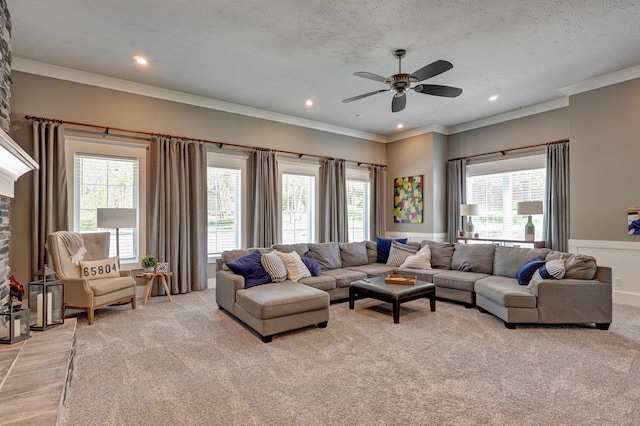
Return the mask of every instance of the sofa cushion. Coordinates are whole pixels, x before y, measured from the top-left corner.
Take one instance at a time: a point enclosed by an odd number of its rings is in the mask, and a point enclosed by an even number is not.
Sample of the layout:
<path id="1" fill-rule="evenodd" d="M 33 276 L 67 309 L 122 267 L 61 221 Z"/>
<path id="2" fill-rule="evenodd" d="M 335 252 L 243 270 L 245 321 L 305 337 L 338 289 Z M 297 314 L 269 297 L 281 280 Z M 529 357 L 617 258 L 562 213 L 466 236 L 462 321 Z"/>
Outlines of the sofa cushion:
<path id="1" fill-rule="evenodd" d="M 518 285 L 516 279 L 507 277 L 495 276 L 491 276 L 478 280 L 475 284 L 474 290 L 478 294 L 492 301 L 501 306 L 512 308 L 537 308 L 537 300 L 530 290 L 525 287 Z"/>
<path id="2" fill-rule="evenodd" d="M 433 276 L 433 283 L 438 287 L 460 290 L 471 292 L 474 292 L 474 285 L 477 280 L 487 277 L 489 275 L 482 273 L 468 272 L 451 270 L 449 271 L 443 271 Z"/>
<path id="3" fill-rule="evenodd" d="M 262 256 L 261 263 L 263 267 L 267 272 L 271 278 L 271 281 L 275 283 L 282 282 L 286 280 L 288 275 L 287 270 L 283 262 L 279 257 L 276 252 L 272 252 L 268 253 L 264 253 Z"/>
<path id="4" fill-rule="evenodd" d="M 286 281 L 281 283 L 275 283 L 268 286 L 262 286 L 250 289 L 238 290 L 236 294 L 236 303 L 253 316 L 257 318 L 264 319 L 277 318 L 316 310 L 327 309 L 329 305 L 329 296 L 326 292 L 301 284 L 290 281 Z"/>
<path id="5" fill-rule="evenodd" d="M 535 257 L 524 262 L 517 271 L 516 276 L 517 281 L 519 285 L 528 285 L 531 279 L 534 274 L 545 262 L 542 257 Z"/>
<path id="6" fill-rule="evenodd" d="M 317 261 L 313 256 L 310 251 L 308 251 L 302 255 L 301 258 L 306 267 L 308 268 L 312 276 L 319 276 L 321 273 L 321 269 Z"/>
<path id="7" fill-rule="evenodd" d="M 550 250 L 542 248 L 542 249 L 501 246 L 496 246 L 495 249 L 493 267 L 493 275 L 505 276 L 506 277 L 517 278 L 517 274 L 519 267 L 529 260 L 538 257 L 544 259 Z"/>
<path id="8" fill-rule="evenodd" d="M 406 244 L 408 240 L 407 238 L 390 239 L 377 237 L 376 240 L 376 244 L 378 252 L 378 256 L 377 263 L 387 263 L 388 258 L 391 247 L 392 241 L 397 241 L 401 243 Z"/>
<path id="9" fill-rule="evenodd" d="M 235 273 L 244 277 L 245 281 L 245 288 L 248 288 L 272 282 L 271 281 L 271 277 L 262 266 L 261 261 L 262 255 L 259 250 L 256 250 L 251 253 L 237 259 L 231 262 L 227 263 L 227 266 Z"/>
<path id="10" fill-rule="evenodd" d="M 565 278 L 570 279 L 584 279 L 589 280 L 594 278 L 597 268 L 596 259 L 591 256 L 579 254 L 574 254 L 555 251 L 551 251 L 545 258 L 546 261 L 558 259 L 563 259 L 565 264 Z"/>
<path id="11" fill-rule="evenodd" d="M 133 288 L 135 285 L 135 281 L 130 277 L 111 277 L 113 278 L 108 278 L 92 280 L 88 281 L 89 288 L 90 288 L 96 297 L 111 293 L 117 291 L 121 290 L 128 287 L 132 288 L 132 295 L 134 291 Z"/>
<path id="12" fill-rule="evenodd" d="M 302 278 L 298 281 L 301 284 L 307 285 L 314 288 L 321 290 L 327 291 L 332 290 L 336 288 L 336 281 L 333 277 L 326 275 L 317 275 L 319 276 L 314 276 Z"/>
<path id="13" fill-rule="evenodd" d="M 412 275 L 416 276 L 418 280 L 427 282 L 432 284 L 435 275 L 439 275 L 440 273 L 451 272 L 459 272 L 457 271 L 452 271 L 441 269 L 420 269 L 406 268 L 400 267 L 396 272 L 397 274 L 404 275 Z"/>
<path id="14" fill-rule="evenodd" d="M 345 268 L 352 270 L 364 273 L 369 277 L 381 276 L 386 275 L 392 274 L 396 271 L 396 267 L 378 263 L 377 262 L 364 265 Z"/>
<path id="15" fill-rule="evenodd" d="M 295 251 L 288 253 L 284 253 L 276 251 L 276 253 L 285 265 L 289 279 L 296 282 L 302 278 L 311 277 L 311 273 L 310 272 L 300 257 L 300 255 Z"/>
<path id="16" fill-rule="evenodd" d="M 377 246 L 376 242 L 372 241 L 365 241 L 366 246 L 367 250 L 368 259 L 368 263 L 376 263 L 378 258 L 378 253 Z"/>
<path id="17" fill-rule="evenodd" d="M 473 272 L 492 274 L 493 270 L 493 266 L 495 246 L 492 244 L 460 244 L 456 243 L 451 263 L 451 269 L 460 271 Z"/>
<path id="18" fill-rule="evenodd" d="M 404 244 L 396 241 L 392 241 L 391 247 L 388 258 L 386 263 L 387 265 L 399 267 L 408 257 L 416 253 L 420 249 L 420 245 L 417 243 L 410 243 Z"/>
<path id="19" fill-rule="evenodd" d="M 358 266 L 363 265 L 369 263 L 368 258 L 366 243 L 364 242 L 339 243 L 340 255 L 341 255 L 342 267 Z"/>
<path id="20" fill-rule="evenodd" d="M 256 251 L 257 250 L 262 253 L 274 251 L 270 248 L 250 248 L 248 249 L 238 249 L 223 251 L 221 256 L 222 264 L 222 270 L 231 270 L 227 265 L 227 264 L 240 258 Z"/>
<path id="21" fill-rule="evenodd" d="M 423 247 L 414 254 L 407 257 L 404 262 L 400 266 L 400 268 L 409 269 L 409 268 L 422 270 L 431 269 L 431 252 L 429 247 L 430 246 L 426 245 Z"/>
<path id="22" fill-rule="evenodd" d="M 428 245 L 430 249 L 431 253 L 431 267 L 441 269 L 451 269 L 451 265 L 452 257 L 454 253 L 455 245 L 448 243 L 443 243 L 425 240 L 421 243 L 422 248 L 423 246 Z"/>
<path id="23" fill-rule="evenodd" d="M 340 269 L 327 270 L 322 272 L 322 275 L 331 276 L 336 280 L 336 285 L 338 288 L 345 287 L 350 287 L 351 282 L 359 280 L 368 277 L 364 272 L 356 271 L 357 270 L 338 268 Z"/>
<path id="24" fill-rule="evenodd" d="M 327 270 L 342 268 L 342 263 L 340 255 L 340 251 L 338 243 L 323 243 L 319 244 L 309 243 L 309 250 L 320 266 L 321 270 Z"/>

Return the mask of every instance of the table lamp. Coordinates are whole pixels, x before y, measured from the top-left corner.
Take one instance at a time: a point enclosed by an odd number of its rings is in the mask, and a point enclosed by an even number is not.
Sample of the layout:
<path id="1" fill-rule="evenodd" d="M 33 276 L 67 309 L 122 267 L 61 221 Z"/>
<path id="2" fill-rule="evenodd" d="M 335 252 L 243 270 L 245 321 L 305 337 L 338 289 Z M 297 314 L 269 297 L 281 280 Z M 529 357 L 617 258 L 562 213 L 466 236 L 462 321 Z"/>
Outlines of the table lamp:
<path id="1" fill-rule="evenodd" d="M 126 208 L 97 208 L 97 227 L 105 229 L 110 228 L 116 228 L 116 250 L 118 258 L 118 268 L 120 268 L 119 239 L 119 228 L 135 228 L 137 224 L 136 209 Z"/>
<path id="2" fill-rule="evenodd" d="M 543 201 L 525 201 L 523 202 L 517 202 L 517 214 L 521 216 L 528 216 L 528 221 L 525 227 L 525 241 L 535 241 L 535 227 L 532 221 L 532 215 L 536 214 L 543 214 Z"/>
<path id="3" fill-rule="evenodd" d="M 465 237 L 470 238 L 474 236 L 475 227 L 472 221 L 472 216 L 478 216 L 480 212 L 479 204 L 460 204 L 460 216 L 466 216 L 468 220 L 465 229 Z"/>

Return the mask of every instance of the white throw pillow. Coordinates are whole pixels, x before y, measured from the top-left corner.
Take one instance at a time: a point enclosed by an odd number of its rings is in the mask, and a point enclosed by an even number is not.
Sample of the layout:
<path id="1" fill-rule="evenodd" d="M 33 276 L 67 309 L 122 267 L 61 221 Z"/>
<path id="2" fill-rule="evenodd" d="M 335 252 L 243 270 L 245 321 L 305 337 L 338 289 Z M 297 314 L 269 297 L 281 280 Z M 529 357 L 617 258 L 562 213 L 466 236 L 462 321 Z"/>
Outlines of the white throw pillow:
<path id="1" fill-rule="evenodd" d="M 410 256 L 415 254 L 418 250 L 417 248 L 413 248 L 409 245 L 400 243 L 396 241 L 392 241 L 391 247 L 386 265 L 399 267 Z"/>
<path id="2" fill-rule="evenodd" d="M 431 252 L 428 244 L 423 247 L 416 254 L 408 256 L 402 265 L 400 265 L 400 268 L 417 269 L 423 270 L 432 269 L 431 264 Z"/>
<path id="3" fill-rule="evenodd" d="M 81 277 L 91 280 L 95 279 L 120 277 L 118 265 L 118 257 L 116 256 L 111 258 L 101 260 L 89 261 L 80 261 L 80 269 Z"/>
<path id="4" fill-rule="evenodd" d="M 296 282 L 303 278 L 312 276 L 309 270 L 303 262 L 300 256 L 297 252 L 293 251 L 289 253 L 285 253 L 276 251 L 277 256 L 281 259 L 285 266 L 288 274 L 289 279 Z"/>
<path id="5" fill-rule="evenodd" d="M 282 260 L 278 256 L 276 252 L 272 252 L 268 253 L 262 253 L 261 263 L 263 267 L 267 272 L 271 278 L 272 282 L 276 283 L 285 281 L 288 275 L 287 270 Z"/>

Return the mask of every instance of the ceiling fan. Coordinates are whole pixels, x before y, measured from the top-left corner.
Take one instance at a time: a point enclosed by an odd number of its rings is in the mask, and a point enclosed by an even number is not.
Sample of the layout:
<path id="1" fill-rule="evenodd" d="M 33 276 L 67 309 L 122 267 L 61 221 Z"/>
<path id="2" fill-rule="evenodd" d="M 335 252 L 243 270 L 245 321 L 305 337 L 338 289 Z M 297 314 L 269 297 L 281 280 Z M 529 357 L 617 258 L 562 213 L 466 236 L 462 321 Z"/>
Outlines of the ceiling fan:
<path id="1" fill-rule="evenodd" d="M 425 84 L 419 84 L 411 86 L 412 83 L 417 83 L 440 74 L 454 67 L 450 62 L 443 60 L 439 60 L 423 67 L 411 74 L 402 73 L 401 66 L 401 60 L 406 54 L 406 50 L 402 49 L 398 49 L 393 52 L 393 56 L 398 59 L 399 63 L 398 73 L 386 78 L 369 72 L 355 72 L 354 75 L 376 81 L 388 84 L 389 88 L 374 91 L 342 100 L 342 103 L 347 103 L 367 97 L 376 94 L 393 90 L 394 94 L 392 101 L 392 112 L 398 112 L 403 110 L 406 105 L 406 91 L 413 90 L 418 93 L 454 98 L 458 96 L 462 93 L 462 89 L 454 87 L 448 86 Z"/>

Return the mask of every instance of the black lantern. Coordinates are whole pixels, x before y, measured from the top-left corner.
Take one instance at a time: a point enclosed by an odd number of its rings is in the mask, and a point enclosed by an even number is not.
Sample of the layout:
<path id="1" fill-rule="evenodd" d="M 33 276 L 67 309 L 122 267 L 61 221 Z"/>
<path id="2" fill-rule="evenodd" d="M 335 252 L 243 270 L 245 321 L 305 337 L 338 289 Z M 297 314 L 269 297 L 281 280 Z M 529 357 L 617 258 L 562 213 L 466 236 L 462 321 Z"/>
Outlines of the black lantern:
<path id="1" fill-rule="evenodd" d="M 29 305 L 31 313 L 30 318 L 30 329 L 42 331 L 52 328 L 64 323 L 64 285 L 56 276 L 54 271 L 46 265 L 36 273 L 36 277 L 41 279 L 29 283 Z"/>
<path id="2" fill-rule="evenodd" d="M 30 337 L 29 316 L 29 309 L 21 309 L 21 301 L 12 298 L 0 311 L 0 343 L 7 344 L 12 344 L 26 339 Z"/>

